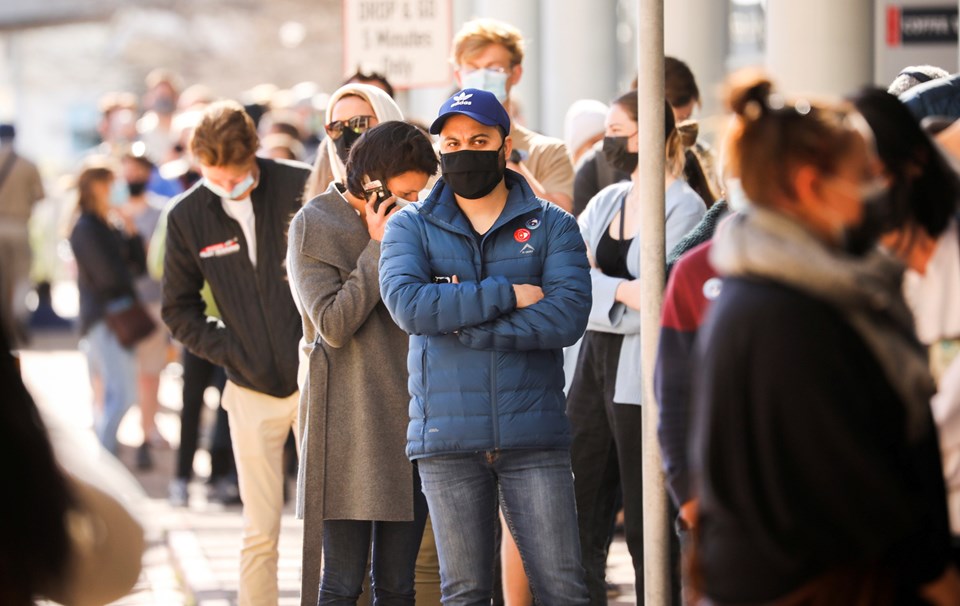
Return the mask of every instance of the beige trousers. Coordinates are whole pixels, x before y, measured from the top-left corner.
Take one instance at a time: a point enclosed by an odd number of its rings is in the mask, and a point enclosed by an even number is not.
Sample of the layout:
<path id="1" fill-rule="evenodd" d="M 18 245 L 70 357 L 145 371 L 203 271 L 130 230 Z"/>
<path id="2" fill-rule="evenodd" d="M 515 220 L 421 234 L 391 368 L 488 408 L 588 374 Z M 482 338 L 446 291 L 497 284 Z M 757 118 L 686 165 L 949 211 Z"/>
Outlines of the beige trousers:
<path id="1" fill-rule="evenodd" d="M 283 504 L 283 449 L 290 429 L 298 437 L 298 392 L 284 398 L 277 398 L 239 386 L 228 380 L 222 395 L 222 406 L 228 412 L 231 436 L 238 475 L 244 522 L 238 597 L 238 606 L 275 606 L 278 602 L 278 544 Z"/>

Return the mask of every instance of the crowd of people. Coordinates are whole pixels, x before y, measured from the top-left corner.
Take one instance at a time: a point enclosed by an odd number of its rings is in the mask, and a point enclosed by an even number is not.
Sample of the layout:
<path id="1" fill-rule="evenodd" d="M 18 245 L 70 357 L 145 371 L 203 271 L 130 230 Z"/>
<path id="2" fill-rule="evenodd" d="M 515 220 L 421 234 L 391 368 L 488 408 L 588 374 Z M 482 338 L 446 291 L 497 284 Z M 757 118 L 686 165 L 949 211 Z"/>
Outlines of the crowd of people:
<path id="1" fill-rule="evenodd" d="M 238 597 L 240 605 L 277 604 L 278 541 L 287 471 L 298 458 L 296 512 L 304 521 L 301 604 L 356 604 L 367 587 L 373 604 L 607 604 L 606 562 L 613 533 L 621 525 L 643 599 L 643 530 L 640 219 L 637 82 L 609 103 L 582 99 L 569 108 L 563 141 L 520 125 L 511 92 L 522 76 L 523 36 L 509 24 L 480 18 L 464 25 L 452 42 L 457 87 L 428 126 L 406 120 L 382 76 L 357 74 L 328 96 L 305 84 L 245 106 L 182 83 L 163 69 L 148 76 L 142 116 L 129 93 L 104 96 L 100 144 L 76 178 L 78 213 L 69 238 L 77 266 L 81 330 L 97 397 L 96 432 L 106 450 L 116 453 L 119 422 L 134 402 L 140 406 L 143 436 L 136 464 L 151 466 L 159 376 L 178 342 L 184 371 L 180 452 L 169 500 L 187 506 L 204 389 L 213 384 L 221 393 L 210 478 L 217 499 L 242 502 L 244 517 Z M 929 66 L 907 67 L 887 89 L 866 88 L 842 100 L 780 94 L 766 74 L 751 69 L 730 75 L 724 96 L 729 119 L 718 154 L 698 134 L 699 88 L 687 64 L 667 56 L 664 67 L 664 231 L 669 273 L 653 384 L 660 410 L 659 439 L 676 528 L 670 532 L 673 598 L 676 604 L 960 604 L 960 308 L 957 205 L 960 200 L 960 78 Z"/>

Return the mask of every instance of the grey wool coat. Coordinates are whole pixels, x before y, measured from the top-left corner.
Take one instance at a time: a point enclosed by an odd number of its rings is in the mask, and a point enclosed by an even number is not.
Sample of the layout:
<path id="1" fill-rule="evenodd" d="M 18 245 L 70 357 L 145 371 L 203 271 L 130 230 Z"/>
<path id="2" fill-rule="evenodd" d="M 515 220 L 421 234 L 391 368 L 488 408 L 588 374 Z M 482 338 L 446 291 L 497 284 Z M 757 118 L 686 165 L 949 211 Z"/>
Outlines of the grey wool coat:
<path id="1" fill-rule="evenodd" d="M 298 513 L 304 520 L 303 560 L 301 604 L 312 606 L 317 603 L 321 566 L 323 521 L 333 519 L 399 521 L 413 520 L 413 466 L 404 453 L 408 413 L 407 368 L 408 336 L 395 324 L 380 297 L 378 266 L 381 243 L 371 239 L 364 221 L 333 186 L 306 204 L 294 217 L 289 228 L 288 271 L 303 321 L 305 353 L 310 362 L 300 400 L 301 470 L 298 482 Z"/>

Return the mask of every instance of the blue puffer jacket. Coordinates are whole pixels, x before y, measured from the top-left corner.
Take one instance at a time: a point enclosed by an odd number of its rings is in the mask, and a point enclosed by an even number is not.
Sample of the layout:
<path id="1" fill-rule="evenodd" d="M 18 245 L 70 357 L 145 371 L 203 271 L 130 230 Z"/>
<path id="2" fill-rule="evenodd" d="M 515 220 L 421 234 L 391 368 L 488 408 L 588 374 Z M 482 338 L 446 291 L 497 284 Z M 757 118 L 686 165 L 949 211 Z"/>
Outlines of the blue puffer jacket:
<path id="1" fill-rule="evenodd" d="M 411 335 L 408 362 L 411 402 L 406 451 L 410 458 L 499 449 L 561 449 L 569 447 L 570 438 L 565 406 L 561 348 L 575 343 L 584 332 L 591 306 L 591 285 L 585 247 L 574 217 L 535 196 L 523 177 L 508 170 L 505 178 L 510 192 L 503 213 L 478 245 L 469 222 L 457 205 L 452 192 L 441 178 L 425 201 L 407 207 L 389 221 L 381 247 L 380 278 L 382 297 L 398 325 Z M 512 284 L 539 284 L 546 296 L 537 304 L 518 310 Z M 434 278 L 457 275 L 460 284 L 433 283 Z"/>

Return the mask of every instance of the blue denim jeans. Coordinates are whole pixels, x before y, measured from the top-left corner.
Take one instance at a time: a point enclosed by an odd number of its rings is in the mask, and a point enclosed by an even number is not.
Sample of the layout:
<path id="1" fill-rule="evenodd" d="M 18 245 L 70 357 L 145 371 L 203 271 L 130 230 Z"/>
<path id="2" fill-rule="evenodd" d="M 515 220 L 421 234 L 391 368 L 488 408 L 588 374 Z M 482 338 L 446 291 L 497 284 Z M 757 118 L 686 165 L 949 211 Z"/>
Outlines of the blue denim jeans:
<path id="1" fill-rule="evenodd" d="M 581 561 L 573 484 L 569 452 L 565 450 L 509 450 L 429 457 L 417 460 L 435 534 L 440 563 L 443 606 L 490 604 L 496 551 L 494 543 L 499 506 L 516 541 L 536 602 L 548 606 L 589 604 Z"/>
<path id="2" fill-rule="evenodd" d="M 87 356 L 91 372 L 99 375 L 103 384 L 103 410 L 94 414 L 94 429 L 104 448 L 115 455 L 117 451 L 117 431 L 126 412 L 137 399 L 137 364 L 135 352 L 124 348 L 103 321 L 99 321 L 91 327 L 85 337 L 83 347 Z"/>
<path id="3" fill-rule="evenodd" d="M 318 605 L 323 606 L 355 605 L 361 593 L 369 555 L 371 563 L 371 577 L 372 603 L 376 606 L 415 605 L 415 565 L 427 516 L 427 505 L 420 488 L 420 483 L 415 471 L 414 478 L 414 521 L 394 522 L 351 520 L 325 520 L 323 524 L 323 570 Z"/>

